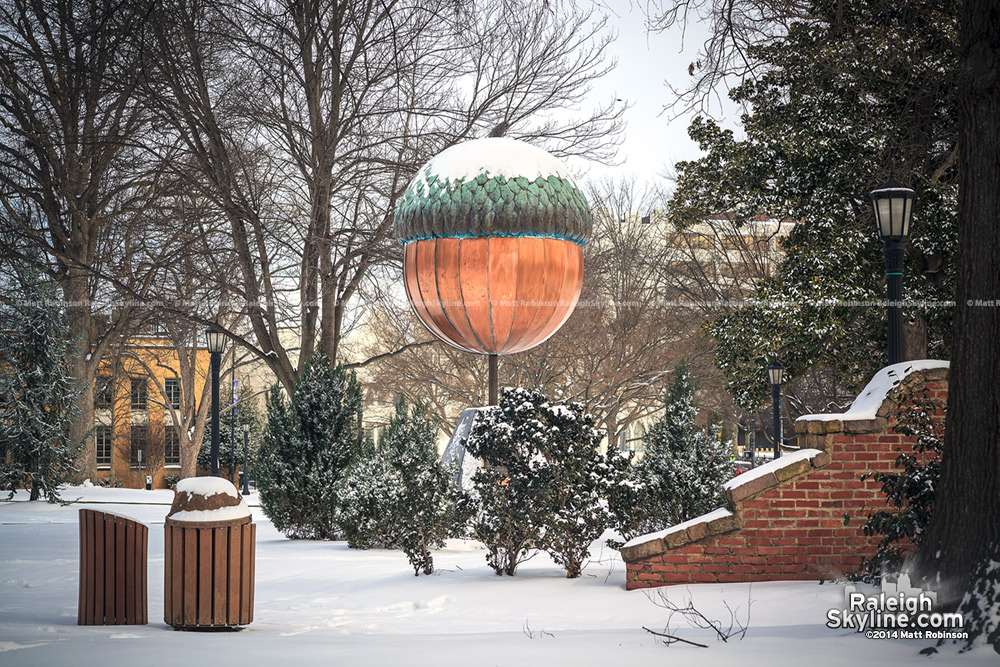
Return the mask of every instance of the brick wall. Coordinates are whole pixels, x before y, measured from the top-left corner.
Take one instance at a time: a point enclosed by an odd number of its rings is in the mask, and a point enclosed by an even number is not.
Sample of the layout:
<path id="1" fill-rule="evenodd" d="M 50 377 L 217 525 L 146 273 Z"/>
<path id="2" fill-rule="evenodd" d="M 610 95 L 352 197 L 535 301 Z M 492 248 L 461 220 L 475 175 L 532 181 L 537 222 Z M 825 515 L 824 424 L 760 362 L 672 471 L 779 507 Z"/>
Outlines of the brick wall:
<path id="1" fill-rule="evenodd" d="M 903 389 L 922 385 L 944 406 L 947 395 L 947 367 L 911 371 L 885 398 L 874 419 L 831 418 L 798 420 L 796 426 L 801 447 L 818 451 L 802 453 L 795 462 L 783 459 L 767 464 L 771 472 L 726 492 L 728 513 L 622 549 L 627 566 L 626 588 L 633 589 L 683 583 L 736 582 L 830 578 L 855 571 L 864 556 L 873 555 L 877 539 L 863 535 L 861 528 L 869 513 L 886 506 L 878 482 L 859 478 L 867 471 L 893 471 L 898 449 L 912 449 L 913 439 L 892 432 Z"/>

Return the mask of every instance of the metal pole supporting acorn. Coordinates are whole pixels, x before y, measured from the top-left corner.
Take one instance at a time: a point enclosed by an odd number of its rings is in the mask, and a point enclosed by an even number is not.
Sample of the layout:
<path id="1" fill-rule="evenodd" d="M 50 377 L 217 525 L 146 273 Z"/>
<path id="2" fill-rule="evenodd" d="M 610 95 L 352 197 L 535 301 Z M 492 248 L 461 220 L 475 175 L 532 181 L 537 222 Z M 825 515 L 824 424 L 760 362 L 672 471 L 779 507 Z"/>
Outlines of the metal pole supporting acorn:
<path id="1" fill-rule="evenodd" d="M 487 356 L 489 361 L 488 380 L 488 405 L 498 405 L 498 354 L 491 354 Z"/>

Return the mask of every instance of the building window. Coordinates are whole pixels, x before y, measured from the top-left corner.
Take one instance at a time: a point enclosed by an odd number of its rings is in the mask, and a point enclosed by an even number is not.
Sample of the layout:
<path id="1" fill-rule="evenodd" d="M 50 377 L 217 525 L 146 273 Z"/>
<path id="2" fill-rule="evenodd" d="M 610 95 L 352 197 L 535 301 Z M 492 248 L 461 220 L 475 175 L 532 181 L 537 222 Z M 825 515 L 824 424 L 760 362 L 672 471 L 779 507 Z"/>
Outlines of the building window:
<path id="1" fill-rule="evenodd" d="M 164 389 L 166 404 L 170 407 L 176 410 L 181 408 L 181 391 L 180 380 L 176 378 L 167 378 L 164 382 Z"/>
<path id="2" fill-rule="evenodd" d="M 130 466 L 138 466 L 140 463 L 140 452 L 142 465 L 148 465 L 148 426 L 144 425 L 132 425 L 130 436 Z"/>
<path id="3" fill-rule="evenodd" d="M 145 410 L 148 406 L 148 383 L 146 377 L 132 376 L 130 379 L 131 391 L 130 389 L 131 401 L 131 409 Z"/>
<path id="4" fill-rule="evenodd" d="M 96 430 L 96 461 L 97 465 L 106 465 L 110 466 L 112 462 L 112 453 L 113 433 L 111 427 L 98 427 Z"/>
<path id="5" fill-rule="evenodd" d="M 111 409 L 113 401 L 113 384 L 111 376 L 98 376 L 96 380 L 95 395 L 95 409 Z"/>
<path id="6" fill-rule="evenodd" d="M 180 465 L 180 448 L 179 435 L 176 429 L 171 425 L 167 425 L 164 430 L 164 443 L 165 447 L 164 458 L 165 465 Z"/>
<path id="7" fill-rule="evenodd" d="M 643 441 L 642 437 L 636 437 L 624 439 L 621 445 L 621 450 L 624 452 L 644 452 Z"/>

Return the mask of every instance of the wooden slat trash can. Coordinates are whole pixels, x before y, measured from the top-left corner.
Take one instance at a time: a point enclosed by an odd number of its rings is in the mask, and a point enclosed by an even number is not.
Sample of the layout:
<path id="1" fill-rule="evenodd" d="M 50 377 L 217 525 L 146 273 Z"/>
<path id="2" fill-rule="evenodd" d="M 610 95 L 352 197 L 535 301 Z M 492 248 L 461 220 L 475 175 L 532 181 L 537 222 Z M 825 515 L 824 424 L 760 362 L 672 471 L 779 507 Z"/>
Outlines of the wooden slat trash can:
<path id="1" fill-rule="evenodd" d="M 78 615 L 78 625 L 147 625 L 147 566 L 148 526 L 131 518 L 112 513 L 82 508 L 79 512 L 80 540 L 80 569 Z"/>
<path id="2" fill-rule="evenodd" d="M 177 629 L 192 629 L 233 628 L 247 625 L 253 621 L 255 561 L 255 526 L 252 522 L 249 509 L 232 484 L 222 478 L 203 477 L 181 480 L 176 487 L 174 501 L 165 524 L 164 621 Z"/>

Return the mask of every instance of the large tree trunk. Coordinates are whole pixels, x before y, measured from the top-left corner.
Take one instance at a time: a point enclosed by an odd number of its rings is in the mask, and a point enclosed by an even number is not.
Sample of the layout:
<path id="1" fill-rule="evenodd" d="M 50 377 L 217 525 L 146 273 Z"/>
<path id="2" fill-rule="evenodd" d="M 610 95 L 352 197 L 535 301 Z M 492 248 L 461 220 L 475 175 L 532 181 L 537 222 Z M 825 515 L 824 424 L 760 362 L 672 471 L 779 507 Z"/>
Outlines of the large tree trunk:
<path id="1" fill-rule="evenodd" d="M 68 277 L 62 281 L 64 297 L 68 303 L 67 316 L 70 333 L 73 338 L 68 361 L 69 370 L 74 380 L 74 388 L 80 393 L 75 402 L 77 411 L 72 420 L 69 433 L 70 443 L 85 443 L 77 460 L 78 473 L 72 480 L 77 483 L 87 478 L 96 479 L 96 440 L 90 435 L 94 424 L 94 400 L 93 365 L 90 361 L 93 334 L 87 273 L 80 269 L 70 268 Z"/>
<path id="2" fill-rule="evenodd" d="M 961 179 L 958 216 L 959 240 L 954 336 L 945 442 L 941 464 L 941 478 L 932 522 L 916 557 L 917 572 L 933 580 L 940 573 L 940 599 L 954 605 L 969 588 L 977 565 L 1000 550 L 1000 391 L 996 388 L 1000 370 L 1000 272 L 996 269 L 1000 252 L 1000 50 L 1000 4 L 995 0 L 965 0 L 961 10 L 959 84 L 959 173 Z"/>

